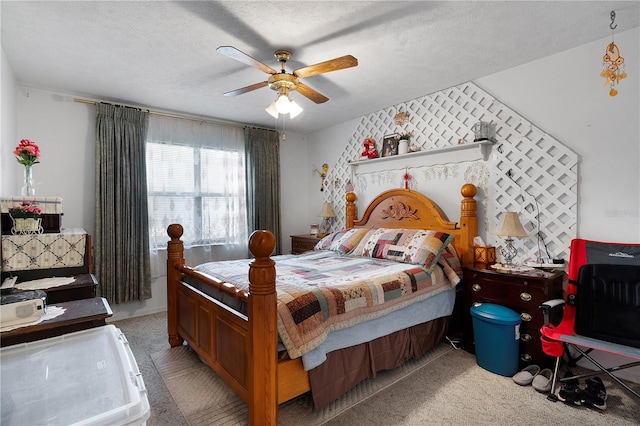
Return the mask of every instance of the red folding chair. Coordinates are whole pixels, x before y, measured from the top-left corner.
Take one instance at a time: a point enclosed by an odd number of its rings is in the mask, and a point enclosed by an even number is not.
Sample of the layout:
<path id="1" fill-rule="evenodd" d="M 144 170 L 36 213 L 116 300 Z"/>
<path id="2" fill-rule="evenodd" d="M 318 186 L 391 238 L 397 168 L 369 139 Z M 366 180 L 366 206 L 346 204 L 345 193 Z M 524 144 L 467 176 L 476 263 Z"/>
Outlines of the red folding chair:
<path id="1" fill-rule="evenodd" d="M 558 383 L 605 374 L 640 400 L 640 394 L 612 373 L 640 365 L 640 244 L 614 243 L 575 239 L 571 243 L 566 301 L 559 299 L 546 302 L 540 306 L 543 311 L 545 325 L 541 329 L 541 339 L 543 351 L 556 359 L 551 388 L 547 399 L 557 401 L 556 387 Z M 561 362 L 565 362 L 570 369 L 582 358 L 589 360 L 598 370 L 584 374 L 558 377 Z M 593 350 L 607 352 L 634 360 L 617 366 L 606 368 L 589 355 Z M 551 310 L 561 304 L 564 308 L 561 322 L 556 325 L 550 323 Z"/>

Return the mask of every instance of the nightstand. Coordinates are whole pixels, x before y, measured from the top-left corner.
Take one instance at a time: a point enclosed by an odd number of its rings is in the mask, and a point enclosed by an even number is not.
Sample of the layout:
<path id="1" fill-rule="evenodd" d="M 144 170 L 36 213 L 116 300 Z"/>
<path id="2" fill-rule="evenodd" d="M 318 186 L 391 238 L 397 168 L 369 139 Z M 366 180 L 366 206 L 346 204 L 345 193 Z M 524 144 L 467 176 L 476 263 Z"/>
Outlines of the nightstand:
<path id="1" fill-rule="evenodd" d="M 517 312 L 520 316 L 522 321 L 520 327 L 520 365 L 534 364 L 549 366 L 552 362 L 552 358 L 546 355 L 542 350 L 540 339 L 540 329 L 543 324 L 543 316 L 539 305 L 544 301 L 556 298 L 563 298 L 563 284 L 566 274 L 562 271 L 549 272 L 541 270 L 535 270 L 515 273 L 506 273 L 489 270 L 469 268 L 463 268 L 464 293 L 463 316 L 464 314 L 463 348 L 469 352 L 474 353 L 473 326 L 470 311 L 472 304 L 480 302 L 498 304 L 509 308 Z"/>
<path id="2" fill-rule="evenodd" d="M 309 234 L 302 235 L 291 235 L 291 254 L 300 254 L 314 249 L 315 245 L 321 240 L 317 236 Z"/>

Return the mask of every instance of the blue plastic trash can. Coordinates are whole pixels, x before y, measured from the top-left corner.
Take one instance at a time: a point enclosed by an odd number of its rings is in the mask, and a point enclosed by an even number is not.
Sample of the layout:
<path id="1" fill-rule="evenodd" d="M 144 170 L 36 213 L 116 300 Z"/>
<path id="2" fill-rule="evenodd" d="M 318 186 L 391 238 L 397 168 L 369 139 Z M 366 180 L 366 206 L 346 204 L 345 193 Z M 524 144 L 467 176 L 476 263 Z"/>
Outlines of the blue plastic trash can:
<path id="1" fill-rule="evenodd" d="M 476 360 L 479 366 L 491 372 L 504 376 L 512 376 L 518 371 L 519 355 L 519 343 L 520 335 L 519 330 L 521 319 L 516 312 L 504 306 L 488 303 L 478 303 L 470 308 L 472 320 L 475 344 Z"/>

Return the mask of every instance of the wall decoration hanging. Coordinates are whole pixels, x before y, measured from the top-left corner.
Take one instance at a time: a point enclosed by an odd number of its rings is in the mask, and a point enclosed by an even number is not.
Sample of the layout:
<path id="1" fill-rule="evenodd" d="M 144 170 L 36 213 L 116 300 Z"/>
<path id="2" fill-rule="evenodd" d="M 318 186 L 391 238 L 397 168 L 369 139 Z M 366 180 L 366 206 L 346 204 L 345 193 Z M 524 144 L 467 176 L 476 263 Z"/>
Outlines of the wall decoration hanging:
<path id="1" fill-rule="evenodd" d="M 396 124 L 396 125 L 401 126 L 405 124 L 408 120 L 408 113 L 404 112 L 400 111 L 402 112 L 398 112 L 394 117 L 394 120 Z"/>
<path id="2" fill-rule="evenodd" d="M 314 171 L 320 176 L 321 180 L 320 191 L 324 191 L 324 188 L 326 184 L 326 179 L 329 168 L 327 163 L 322 164 L 322 171 L 320 171 L 316 168 L 314 168 Z"/>
<path id="3" fill-rule="evenodd" d="M 408 172 L 408 168 L 405 168 L 405 172 L 403 176 L 404 185 L 405 189 L 409 189 L 409 182 L 412 177 Z"/>
<path id="4" fill-rule="evenodd" d="M 603 68 L 600 75 L 605 78 L 605 85 L 610 87 L 609 94 L 612 97 L 618 94 L 616 87 L 621 80 L 627 77 L 625 70 L 624 58 L 621 56 L 620 51 L 614 40 L 613 33 L 617 25 L 614 26 L 615 17 L 616 17 L 615 11 L 611 11 L 610 15 L 611 19 L 610 27 L 612 31 L 612 41 L 607 45 L 603 59 Z"/>

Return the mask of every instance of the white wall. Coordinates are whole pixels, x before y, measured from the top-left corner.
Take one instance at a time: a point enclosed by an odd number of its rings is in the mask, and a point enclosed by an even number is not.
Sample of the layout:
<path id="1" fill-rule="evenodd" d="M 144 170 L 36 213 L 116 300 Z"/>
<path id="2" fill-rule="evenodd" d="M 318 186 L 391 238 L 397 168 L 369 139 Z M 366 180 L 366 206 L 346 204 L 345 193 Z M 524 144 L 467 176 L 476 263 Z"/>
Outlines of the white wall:
<path id="1" fill-rule="evenodd" d="M 40 162 L 33 167 L 36 195 L 40 197 L 61 197 L 63 201 L 63 210 L 62 225 L 66 228 L 83 228 L 92 234 L 94 229 L 95 181 L 95 145 L 95 112 L 92 106 L 71 101 L 70 97 L 46 91 L 20 87 L 16 96 L 16 138 L 15 143 L 24 138 L 32 140 L 40 146 L 41 152 Z M 7 173 L 21 177 L 23 166 L 14 161 Z M 20 177 L 7 190 L 7 195 L 19 195 L 21 183 Z"/>
<path id="2" fill-rule="evenodd" d="M 8 169 L 16 162 L 11 153 L 19 141 L 14 141 L 15 129 L 15 107 L 16 85 L 15 77 L 11 68 L 7 61 L 4 50 L 2 49 L 0 63 L 0 89 L 1 93 L 0 110 L 0 164 L 3 171 Z M 5 173 L 0 173 L 0 195 L 9 193 L 5 191 L 5 185 L 8 187 L 13 184 L 18 179 L 13 175 L 5 176 Z"/>
<path id="3" fill-rule="evenodd" d="M 307 162 L 299 159 L 307 159 L 308 145 L 305 136 L 287 132 L 285 140 L 280 142 L 281 178 L 281 202 L 282 252 L 286 254 L 291 252 L 291 242 L 290 235 L 309 233 L 309 220 L 307 216 L 307 205 L 311 203 L 309 187 L 313 180 L 313 172 Z"/>

